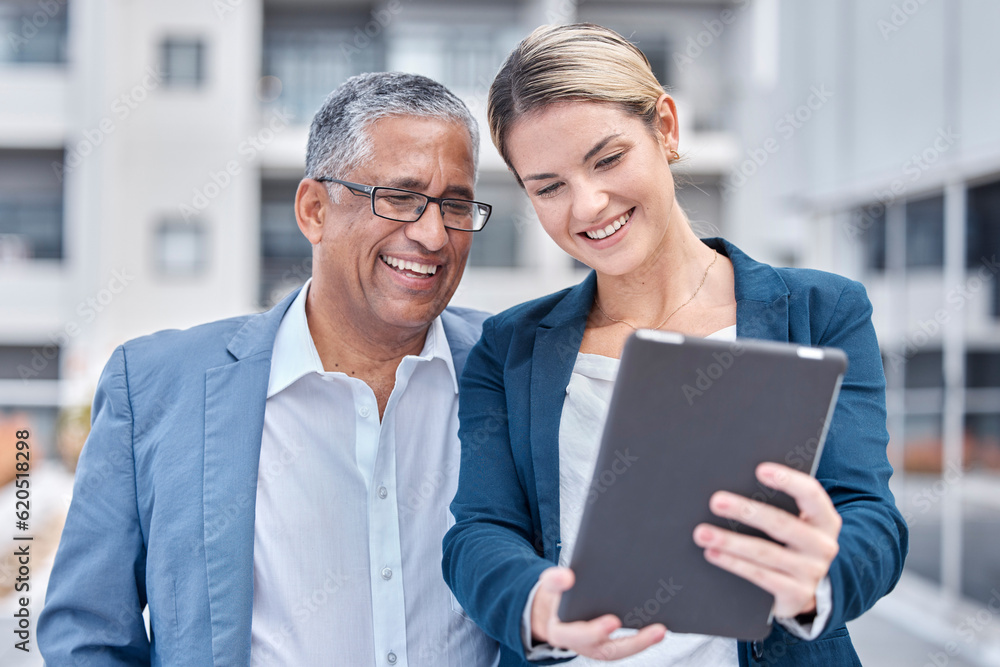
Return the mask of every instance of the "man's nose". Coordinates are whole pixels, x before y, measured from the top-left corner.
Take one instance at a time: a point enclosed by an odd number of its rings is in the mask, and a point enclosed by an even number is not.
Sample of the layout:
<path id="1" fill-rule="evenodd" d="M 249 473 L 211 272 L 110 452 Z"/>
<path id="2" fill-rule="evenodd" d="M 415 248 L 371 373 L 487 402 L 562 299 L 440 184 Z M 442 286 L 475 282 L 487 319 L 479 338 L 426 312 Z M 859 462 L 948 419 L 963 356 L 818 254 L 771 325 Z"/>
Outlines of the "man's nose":
<path id="1" fill-rule="evenodd" d="M 418 220 L 406 224 L 405 233 L 407 237 L 423 246 L 428 251 L 435 252 L 444 247 L 449 241 L 448 232 L 444 225 L 440 204 L 429 202 Z"/>

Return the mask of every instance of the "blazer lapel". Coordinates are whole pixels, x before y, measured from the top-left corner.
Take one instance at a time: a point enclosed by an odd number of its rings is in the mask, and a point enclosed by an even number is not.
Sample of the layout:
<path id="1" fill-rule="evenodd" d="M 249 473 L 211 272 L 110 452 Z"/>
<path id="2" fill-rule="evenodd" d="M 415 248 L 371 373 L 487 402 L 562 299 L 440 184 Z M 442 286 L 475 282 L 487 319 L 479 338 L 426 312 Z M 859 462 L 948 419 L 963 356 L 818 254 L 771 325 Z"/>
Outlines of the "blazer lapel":
<path id="1" fill-rule="evenodd" d="M 227 348 L 236 360 L 232 363 L 206 370 L 204 483 L 203 490 L 204 534 L 212 640 L 213 663 L 217 665 L 247 665 L 250 660 L 250 635 L 253 593 L 253 550 L 255 503 L 259 459 L 272 348 L 280 321 L 297 294 L 296 290 L 270 311 L 250 317 L 230 341 Z"/>
<path id="2" fill-rule="evenodd" d="M 720 238 L 702 240 L 708 245 L 729 258 L 733 264 L 735 277 L 735 296 L 737 304 L 737 335 L 742 338 L 753 338 L 789 342 L 788 304 L 789 290 L 777 271 L 771 266 L 755 261 L 733 245 Z"/>
<path id="3" fill-rule="evenodd" d="M 532 356 L 531 379 L 531 403 L 530 438 L 544 556 L 554 562 L 558 560 L 560 534 L 559 477 L 559 453 L 558 444 L 560 420 L 565 394 L 582 340 L 586 322 L 596 287 L 596 274 L 592 271 L 584 281 L 572 289 L 540 323 L 536 332 Z"/>

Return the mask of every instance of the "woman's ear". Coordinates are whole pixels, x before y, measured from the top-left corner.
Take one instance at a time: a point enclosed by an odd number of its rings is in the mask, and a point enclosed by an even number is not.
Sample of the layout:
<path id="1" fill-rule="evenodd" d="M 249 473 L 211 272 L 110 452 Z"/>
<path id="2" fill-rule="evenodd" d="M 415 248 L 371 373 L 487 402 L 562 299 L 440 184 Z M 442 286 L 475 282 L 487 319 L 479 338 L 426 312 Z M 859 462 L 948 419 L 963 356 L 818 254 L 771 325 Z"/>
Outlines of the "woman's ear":
<path id="1" fill-rule="evenodd" d="M 665 93 L 657 99 L 655 107 L 656 111 L 656 127 L 662 147 L 668 156 L 672 151 L 676 151 L 679 143 L 679 127 L 676 107 L 673 98 Z"/>
<path id="2" fill-rule="evenodd" d="M 324 223 L 329 203 L 329 197 L 323 183 L 310 178 L 304 178 L 299 184 L 296 194 L 294 208 L 299 229 L 312 245 L 316 245 L 321 241 L 324 227 Z"/>

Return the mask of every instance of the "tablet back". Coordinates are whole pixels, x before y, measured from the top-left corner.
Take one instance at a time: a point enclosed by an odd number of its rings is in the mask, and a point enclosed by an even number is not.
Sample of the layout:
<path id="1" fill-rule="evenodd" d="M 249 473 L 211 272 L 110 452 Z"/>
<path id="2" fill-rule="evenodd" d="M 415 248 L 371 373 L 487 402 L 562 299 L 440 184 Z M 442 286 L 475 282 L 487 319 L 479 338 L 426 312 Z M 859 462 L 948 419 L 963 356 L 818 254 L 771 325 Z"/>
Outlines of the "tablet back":
<path id="1" fill-rule="evenodd" d="M 587 505 L 570 565 L 576 575 L 576 585 L 563 596 L 559 616 L 565 621 L 588 620 L 610 612 L 620 617 L 626 627 L 642 627 L 660 621 L 672 632 L 699 633 L 751 640 L 764 638 L 770 631 L 773 597 L 762 589 L 707 562 L 692 537 L 695 525 L 704 522 L 760 537 L 761 532 L 716 516 L 709 511 L 709 498 L 716 490 L 727 490 L 799 513 L 793 499 L 757 482 L 754 468 L 763 461 L 778 462 L 814 475 L 847 361 L 842 351 L 755 340 L 722 341 L 691 338 L 667 332 L 641 330 L 630 337 L 624 348 Z"/>

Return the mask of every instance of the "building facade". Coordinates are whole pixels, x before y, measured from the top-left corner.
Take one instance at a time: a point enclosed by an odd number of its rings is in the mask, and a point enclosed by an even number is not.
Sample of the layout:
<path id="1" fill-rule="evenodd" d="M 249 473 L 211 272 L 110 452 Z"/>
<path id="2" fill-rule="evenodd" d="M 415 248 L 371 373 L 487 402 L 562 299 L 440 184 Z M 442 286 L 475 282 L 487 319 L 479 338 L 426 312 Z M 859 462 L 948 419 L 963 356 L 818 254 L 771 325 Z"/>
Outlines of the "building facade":
<path id="1" fill-rule="evenodd" d="M 1000 519 L 1000 294 L 996 279 L 1000 249 L 1000 125 L 992 121 L 1000 99 L 994 65 L 1000 58 L 1000 5 L 990 0 L 833 0 L 816 4 L 773 0 L 386 0 L 186 0 L 142 4 L 110 0 L 0 0 L 0 422 L 29 423 L 54 458 L 61 411 L 89 403 L 101 368 L 115 346 L 135 336 L 267 308 L 310 275 L 310 247 L 296 227 L 291 203 L 303 169 L 308 123 L 328 92 L 353 73 L 376 70 L 410 70 L 440 80 L 466 100 L 484 130 L 477 198 L 494 203 L 494 217 L 476 240 L 455 303 L 495 311 L 579 281 L 586 272 L 549 241 L 487 137 L 484 107 L 489 84 L 505 54 L 537 24 L 590 21 L 613 27 L 637 43 L 678 102 L 683 156 L 681 201 L 702 236 L 725 235 L 759 260 L 831 270 L 861 280 L 870 292 L 889 385 L 890 431 L 898 501 L 914 527 L 908 571 L 949 604 L 987 604 L 1000 582 L 995 525 Z"/>

